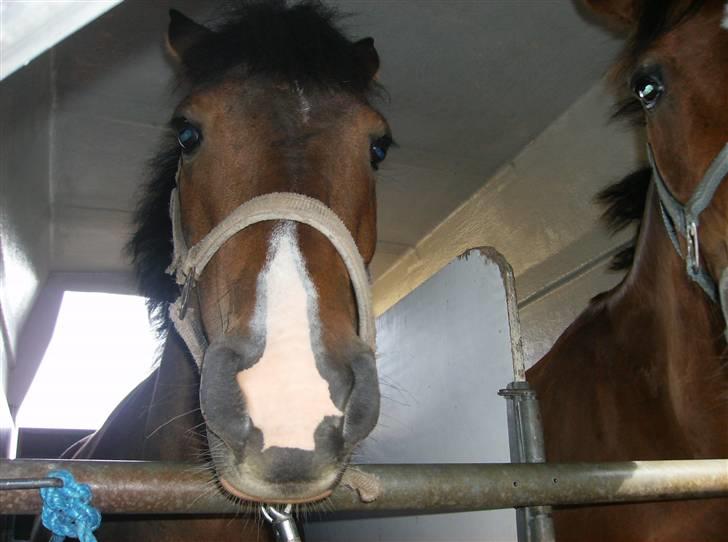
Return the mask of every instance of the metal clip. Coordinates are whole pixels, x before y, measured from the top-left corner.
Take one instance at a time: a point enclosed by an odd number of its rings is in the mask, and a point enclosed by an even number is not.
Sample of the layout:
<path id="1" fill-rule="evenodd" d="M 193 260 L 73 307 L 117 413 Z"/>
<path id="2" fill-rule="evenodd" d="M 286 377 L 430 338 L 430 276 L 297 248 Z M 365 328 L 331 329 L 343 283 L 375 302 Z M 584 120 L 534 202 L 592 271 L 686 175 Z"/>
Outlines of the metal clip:
<path id="1" fill-rule="evenodd" d="M 691 276 L 696 276 L 700 270 L 700 260 L 698 230 L 697 224 L 695 220 L 690 220 L 687 224 L 687 258 L 688 274 Z"/>
<path id="2" fill-rule="evenodd" d="M 266 520 L 270 523 L 274 530 L 277 542 L 302 542 L 294 519 L 291 514 L 292 505 L 288 503 L 282 512 L 269 505 L 261 505 L 261 511 Z"/>
<path id="3" fill-rule="evenodd" d="M 180 305 L 178 315 L 180 320 L 183 320 L 186 314 L 188 306 L 190 292 L 195 286 L 194 270 L 188 275 L 184 284 L 180 298 Z"/>

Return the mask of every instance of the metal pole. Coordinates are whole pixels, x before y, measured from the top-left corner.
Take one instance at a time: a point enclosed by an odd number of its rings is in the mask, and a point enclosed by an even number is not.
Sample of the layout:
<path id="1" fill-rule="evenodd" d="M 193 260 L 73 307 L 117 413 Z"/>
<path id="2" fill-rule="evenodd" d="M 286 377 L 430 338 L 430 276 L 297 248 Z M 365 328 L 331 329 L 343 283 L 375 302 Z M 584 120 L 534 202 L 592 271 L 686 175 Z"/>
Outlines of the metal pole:
<path id="1" fill-rule="evenodd" d="M 531 389 L 525 378 L 525 366 L 514 276 L 511 266 L 503 259 L 499 263 L 506 293 L 506 301 L 511 341 L 511 350 L 514 380 L 505 390 L 500 390 L 499 394 L 506 398 L 508 407 L 507 411 L 509 431 L 509 442 L 511 453 L 511 461 L 515 463 L 542 463 L 546 461 L 540 412 L 539 406 L 535 391 Z M 517 532 L 519 542 L 551 542 L 555 540 L 550 506 L 533 506 L 516 508 Z"/>
<path id="2" fill-rule="evenodd" d="M 340 486 L 321 507 L 321 511 L 379 512 L 394 515 L 452 512 L 543 505 L 557 505 L 666 500 L 728 496 L 728 460 L 686 460 L 682 461 L 647 461 L 594 464 L 475 464 L 359 465 L 356 469 L 375 478 L 379 484 L 379 494 L 371 503 L 363 503 L 354 491 Z M 0 460 L 0 472 L 4 478 L 40 478 L 52 469 L 68 469 L 79 482 L 89 483 L 94 495 L 93 504 L 103 512 L 124 513 L 184 514 L 241 513 L 240 505 L 228 499 L 219 491 L 211 489 L 209 472 L 202 472 L 198 464 L 139 462 Z M 0 491 L 0 514 L 33 514 L 41 510 L 38 490 Z"/>
<path id="3" fill-rule="evenodd" d="M 39 489 L 42 488 L 59 487 L 63 487 L 63 480 L 56 478 L 19 478 L 15 479 L 0 479 L 0 491 L 7 490 Z"/>
<path id="4" fill-rule="evenodd" d="M 499 394 L 507 399 L 507 411 L 511 457 L 512 463 L 542 463 L 546 461 L 539 405 L 536 394 L 525 380 L 511 382 L 506 389 L 500 390 Z M 551 542 L 555 540 L 550 506 L 535 506 L 516 509 L 519 542 Z"/>

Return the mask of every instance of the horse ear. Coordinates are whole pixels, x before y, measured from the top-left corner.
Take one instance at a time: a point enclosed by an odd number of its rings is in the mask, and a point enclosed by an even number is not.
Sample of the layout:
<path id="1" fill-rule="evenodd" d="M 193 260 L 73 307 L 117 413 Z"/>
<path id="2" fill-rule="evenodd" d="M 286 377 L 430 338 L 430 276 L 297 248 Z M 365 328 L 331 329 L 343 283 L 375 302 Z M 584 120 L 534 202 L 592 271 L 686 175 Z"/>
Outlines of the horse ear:
<path id="1" fill-rule="evenodd" d="M 167 48 L 174 59 L 182 63 L 187 52 L 204 38 L 212 34 L 212 31 L 194 21 L 175 9 L 170 9 L 169 13 L 170 19 L 167 34 Z"/>
<path id="2" fill-rule="evenodd" d="M 637 0 L 584 0 L 584 4 L 591 10 L 599 16 L 604 18 L 617 27 L 630 27 L 636 24 L 637 20 Z"/>
<path id="3" fill-rule="evenodd" d="M 355 53 L 362 61 L 368 72 L 368 76 L 370 80 L 376 79 L 379 70 L 380 62 L 378 53 L 375 48 L 373 38 L 368 37 L 357 41 L 354 45 Z"/>

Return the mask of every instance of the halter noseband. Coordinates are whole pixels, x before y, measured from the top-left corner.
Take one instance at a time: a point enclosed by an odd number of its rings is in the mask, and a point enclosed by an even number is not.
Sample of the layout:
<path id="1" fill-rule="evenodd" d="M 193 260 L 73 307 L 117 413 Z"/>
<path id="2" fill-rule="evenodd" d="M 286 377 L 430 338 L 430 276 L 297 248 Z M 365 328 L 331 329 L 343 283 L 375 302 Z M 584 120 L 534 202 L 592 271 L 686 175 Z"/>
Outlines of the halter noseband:
<path id="1" fill-rule="evenodd" d="M 187 345 L 197 364 L 201 366 L 208 343 L 195 309 L 189 306 L 190 293 L 209 261 L 227 240 L 240 231 L 259 222 L 275 220 L 289 220 L 306 224 L 319 231 L 330 241 L 341 257 L 347 269 L 354 291 L 357 305 L 359 326 L 358 333 L 360 338 L 373 349 L 375 348 L 375 328 L 369 280 L 365 265 L 351 234 L 339 217 L 321 201 L 301 194 L 285 192 L 261 195 L 242 204 L 218 224 L 197 244 L 188 249 L 183 234 L 178 188 L 173 188 L 170 199 L 170 212 L 173 234 L 173 259 L 166 272 L 175 276 L 177 284 L 182 286 L 181 294 L 169 309 L 169 314 L 178 332 Z"/>
<path id="2" fill-rule="evenodd" d="M 651 147 L 648 143 L 647 151 L 659 200 L 662 217 L 668 234 L 676 251 L 686 262 L 687 275 L 700 286 L 713 302 L 718 302 L 720 291 L 714 280 L 700 265 L 700 247 L 698 230 L 700 214 L 705 210 L 712 200 L 716 191 L 728 173 L 728 144 L 726 144 L 713 161 L 694 191 L 688 202 L 684 205 L 677 200 L 670 190 L 660 173 L 655 161 Z M 685 237 L 687 246 L 687 255 L 684 255 L 679 242 L 678 233 Z M 725 280 L 721 280 L 722 286 Z"/>

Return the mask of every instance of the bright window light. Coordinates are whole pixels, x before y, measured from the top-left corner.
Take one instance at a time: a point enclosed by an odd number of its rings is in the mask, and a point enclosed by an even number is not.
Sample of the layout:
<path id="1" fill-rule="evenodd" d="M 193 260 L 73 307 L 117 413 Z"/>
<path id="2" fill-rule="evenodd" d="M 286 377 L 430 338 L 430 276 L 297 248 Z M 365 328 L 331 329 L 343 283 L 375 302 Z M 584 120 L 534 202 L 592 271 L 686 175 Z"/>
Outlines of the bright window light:
<path id="1" fill-rule="evenodd" d="M 33 428 L 98 429 L 118 403 L 140 382 L 150 374 L 158 352 L 159 343 L 148 322 L 144 298 L 136 296 L 68 291 L 64 293 L 54 332 L 42 362 L 18 413 L 16 421 L 18 427 Z"/>

